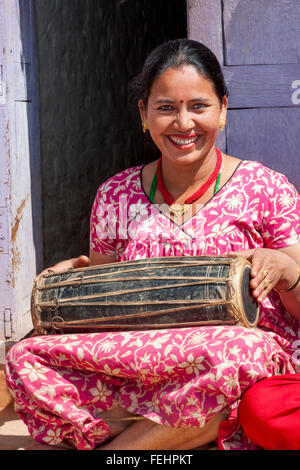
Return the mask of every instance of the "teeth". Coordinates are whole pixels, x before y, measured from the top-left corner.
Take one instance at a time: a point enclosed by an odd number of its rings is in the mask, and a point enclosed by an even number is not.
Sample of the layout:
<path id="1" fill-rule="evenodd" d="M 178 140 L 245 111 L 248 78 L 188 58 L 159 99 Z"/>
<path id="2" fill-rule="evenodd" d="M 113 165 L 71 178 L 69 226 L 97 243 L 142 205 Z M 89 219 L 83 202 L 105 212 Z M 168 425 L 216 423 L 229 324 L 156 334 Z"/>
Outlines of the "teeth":
<path id="1" fill-rule="evenodd" d="M 173 136 L 169 136 L 171 140 L 180 145 L 186 145 L 195 142 L 197 140 L 198 136 L 196 136 L 192 138 L 187 139 L 175 137 Z"/>

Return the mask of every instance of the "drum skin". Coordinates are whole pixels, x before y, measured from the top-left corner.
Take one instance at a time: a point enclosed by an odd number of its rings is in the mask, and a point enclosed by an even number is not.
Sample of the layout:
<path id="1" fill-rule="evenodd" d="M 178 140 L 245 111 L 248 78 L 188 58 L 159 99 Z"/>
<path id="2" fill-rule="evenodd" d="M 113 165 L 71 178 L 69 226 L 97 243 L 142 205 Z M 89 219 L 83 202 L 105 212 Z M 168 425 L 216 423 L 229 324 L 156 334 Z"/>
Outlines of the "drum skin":
<path id="1" fill-rule="evenodd" d="M 31 302 L 31 314 L 36 334 L 53 334 L 134 330 L 212 325 L 237 324 L 255 328 L 259 314 L 259 308 L 249 289 L 251 264 L 245 258 L 221 256 L 173 257 L 153 258 L 94 266 L 41 276 L 33 287 Z"/>

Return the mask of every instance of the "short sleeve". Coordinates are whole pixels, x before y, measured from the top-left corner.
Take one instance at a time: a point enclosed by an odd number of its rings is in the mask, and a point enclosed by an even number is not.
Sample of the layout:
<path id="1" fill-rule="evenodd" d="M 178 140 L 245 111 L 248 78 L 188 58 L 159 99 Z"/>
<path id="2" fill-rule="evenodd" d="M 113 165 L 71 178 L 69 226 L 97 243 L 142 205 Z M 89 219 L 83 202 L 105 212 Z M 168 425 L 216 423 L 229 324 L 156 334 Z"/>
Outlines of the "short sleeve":
<path id="1" fill-rule="evenodd" d="M 128 208 L 132 205 L 139 207 L 139 200 L 144 194 L 141 184 L 141 180 L 140 176 L 143 165 L 140 165 L 123 170 L 116 174 L 100 185 L 98 190 L 91 211 L 90 222 L 90 248 L 94 251 L 101 254 L 115 257 L 117 261 L 121 260 L 125 249 L 129 240 L 129 229 L 128 224 L 131 220 L 128 214 Z"/>
<path id="2" fill-rule="evenodd" d="M 267 248 L 277 249 L 282 248 L 300 243 L 300 196 L 293 184 L 292 185 L 284 175 L 271 170 L 268 180 L 268 188 L 265 194 L 264 211 L 264 217 L 262 225 L 262 237 Z"/>
<path id="3" fill-rule="evenodd" d="M 117 218 L 115 205 L 108 200 L 107 195 L 107 184 L 105 183 L 99 187 L 91 210 L 90 223 L 90 248 L 96 252 L 105 255 L 115 255 L 116 246 L 117 242 L 116 237 L 116 220 Z"/>

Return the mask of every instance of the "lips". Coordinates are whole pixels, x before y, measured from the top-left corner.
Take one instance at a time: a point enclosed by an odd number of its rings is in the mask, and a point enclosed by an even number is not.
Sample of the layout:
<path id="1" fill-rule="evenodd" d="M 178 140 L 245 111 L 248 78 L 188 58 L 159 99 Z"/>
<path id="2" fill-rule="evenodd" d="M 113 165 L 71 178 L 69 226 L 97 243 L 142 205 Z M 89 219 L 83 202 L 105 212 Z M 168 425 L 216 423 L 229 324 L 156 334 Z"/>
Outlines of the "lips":
<path id="1" fill-rule="evenodd" d="M 200 136 L 198 135 L 185 136 L 173 135 L 168 135 L 169 140 L 178 148 L 189 148 L 191 147 L 196 143 Z"/>

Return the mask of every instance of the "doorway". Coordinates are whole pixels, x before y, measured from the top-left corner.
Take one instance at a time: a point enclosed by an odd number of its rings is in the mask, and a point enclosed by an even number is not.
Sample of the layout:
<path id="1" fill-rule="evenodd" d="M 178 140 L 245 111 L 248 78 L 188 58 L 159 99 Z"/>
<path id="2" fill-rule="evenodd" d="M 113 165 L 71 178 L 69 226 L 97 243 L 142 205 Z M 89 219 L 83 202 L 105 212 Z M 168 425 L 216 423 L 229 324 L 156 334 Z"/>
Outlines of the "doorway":
<path id="1" fill-rule="evenodd" d="M 158 45 L 170 39 L 187 37 L 186 0 L 35 0 L 35 14 L 38 62 L 40 130 L 40 145 L 42 169 L 43 221 L 44 266 L 50 266 L 61 260 L 88 253 L 89 247 L 89 222 L 90 210 L 99 185 L 118 171 L 154 159 L 153 149 L 147 145 L 138 120 L 128 101 L 128 86 L 132 78 L 138 73 L 147 54 Z"/>

